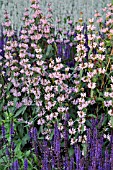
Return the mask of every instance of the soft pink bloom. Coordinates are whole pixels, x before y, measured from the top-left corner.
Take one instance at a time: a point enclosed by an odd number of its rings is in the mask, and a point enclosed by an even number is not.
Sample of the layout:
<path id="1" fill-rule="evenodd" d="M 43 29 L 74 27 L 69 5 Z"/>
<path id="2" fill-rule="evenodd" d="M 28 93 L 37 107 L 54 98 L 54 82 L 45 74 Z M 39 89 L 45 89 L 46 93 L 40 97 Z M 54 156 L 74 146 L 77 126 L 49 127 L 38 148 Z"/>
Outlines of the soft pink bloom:
<path id="1" fill-rule="evenodd" d="M 97 21 L 97 23 L 102 23 L 103 19 L 101 18 L 100 17 Z"/>

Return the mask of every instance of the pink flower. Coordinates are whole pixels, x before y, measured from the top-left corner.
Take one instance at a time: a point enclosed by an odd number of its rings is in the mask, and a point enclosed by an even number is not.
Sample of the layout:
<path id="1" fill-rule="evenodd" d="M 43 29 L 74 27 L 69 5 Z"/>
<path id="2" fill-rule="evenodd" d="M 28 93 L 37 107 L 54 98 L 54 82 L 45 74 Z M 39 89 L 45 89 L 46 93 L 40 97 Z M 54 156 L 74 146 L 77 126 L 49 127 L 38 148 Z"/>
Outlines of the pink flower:
<path id="1" fill-rule="evenodd" d="M 4 23 L 4 26 L 9 27 L 11 26 L 11 21 L 8 21 Z"/>
<path id="2" fill-rule="evenodd" d="M 110 33 L 113 34 L 113 29 L 110 29 Z"/>
<path id="3" fill-rule="evenodd" d="M 94 15 L 96 17 L 100 17 L 100 15 L 97 11 Z"/>
<path id="4" fill-rule="evenodd" d="M 97 20 L 97 23 L 102 23 L 102 20 L 104 19 L 100 18 Z"/>
<path id="5" fill-rule="evenodd" d="M 47 20 L 45 19 L 40 19 L 40 22 L 45 25 L 47 24 Z"/>
<path id="6" fill-rule="evenodd" d="M 110 101 L 104 101 L 104 105 L 107 107 L 113 106 L 112 105 L 112 100 L 108 100 Z"/>
<path id="7" fill-rule="evenodd" d="M 74 39 L 77 40 L 75 39 L 79 40 L 83 40 L 85 38 L 83 34 L 78 34 L 76 38 Z"/>
<path id="8" fill-rule="evenodd" d="M 71 25 L 73 22 L 72 20 L 69 20 L 68 23 L 69 24 Z"/>
<path id="9" fill-rule="evenodd" d="M 35 40 L 40 40 L 42 38 L 42 34 L 37 34 Z"/>
<path id="10" fill-rule="evenodd" d="M 40 118 L 37 122 L 38 125 L 43 125 L 45 122 L 46 121 L 42 118 Z"/>
<path id="11" fill-rule="evenodd" d="M 77 25 L 76 28 L 76 30 L 81 31 L 83 30 L 83 26 Z"/>

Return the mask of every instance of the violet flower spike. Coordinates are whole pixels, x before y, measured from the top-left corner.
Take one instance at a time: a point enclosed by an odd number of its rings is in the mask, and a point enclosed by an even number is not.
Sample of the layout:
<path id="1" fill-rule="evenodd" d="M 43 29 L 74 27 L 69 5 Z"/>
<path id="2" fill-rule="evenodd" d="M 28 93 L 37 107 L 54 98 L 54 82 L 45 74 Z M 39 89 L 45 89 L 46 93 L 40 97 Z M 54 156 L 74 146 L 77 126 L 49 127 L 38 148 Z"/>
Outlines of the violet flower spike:
<path id="1" fill-rule="evenodd" d="M 24 162 L 24 170 L 27 170 L 28 168 L 28 161 L 25 157 Z"/>

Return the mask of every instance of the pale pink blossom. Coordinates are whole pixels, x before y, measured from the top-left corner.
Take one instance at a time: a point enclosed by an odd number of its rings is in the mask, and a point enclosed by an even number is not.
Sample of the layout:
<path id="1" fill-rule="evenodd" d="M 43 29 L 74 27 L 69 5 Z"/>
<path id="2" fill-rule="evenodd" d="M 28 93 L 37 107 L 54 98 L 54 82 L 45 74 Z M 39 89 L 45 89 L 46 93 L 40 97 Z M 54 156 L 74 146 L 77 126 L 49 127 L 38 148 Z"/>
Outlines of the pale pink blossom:
<path id="1" fill-rule="evenodd" d="M 96 87 L 96 83 L 94 82 L 89 82 L 88 84 L 88 88 L 93 89 Z"/>

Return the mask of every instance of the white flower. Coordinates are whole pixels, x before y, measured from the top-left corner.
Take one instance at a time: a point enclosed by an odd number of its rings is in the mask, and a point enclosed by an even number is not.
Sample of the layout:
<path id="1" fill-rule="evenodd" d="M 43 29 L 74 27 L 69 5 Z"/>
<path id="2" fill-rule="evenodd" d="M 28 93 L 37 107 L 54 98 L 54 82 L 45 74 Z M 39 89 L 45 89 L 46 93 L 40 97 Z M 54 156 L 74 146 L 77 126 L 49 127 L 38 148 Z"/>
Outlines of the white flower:
<path id="1" fill-rule="evenodd" d="M 68 72 L 69 71 L 69 67 L 65 68 L 65 71 Z"/>
<path id="2" fill-rule="evenodd" d="M 45 139 L 50 140 L 50 136 L 48 135 L 46 135 Z"/>
<path id="3" fill-rule="evenodd" d="M 88 30 L 93 30 L 91 31 L 95 30 L 96 27 L 93 25 L 89 25 L 87 26 Z"/>
<path id="4" fill-rule="evenodd" d="M 81 124 L 81 125 L 85 123 L 86 119 L 84 118 L 82 118 L 78 120 L 79 124 Z"/>
<path id="5" fill-rule="evenodd" d="M 69 132 L 71 135 L 76 133 L 76 130 L 74 128 L 70 128 L 72 129 L 69 129 Z"/>
<path id="6" fill-rule="evenodd" d="M 71 118 L 68 122 L 68 124 L 69 126 L 73 126 L 74 122 Z"/>
<path id="7" fill-rule="evenodd" d="M 83 26 L 77 25 L 76 28 L 78 31 L 82 31 L 83 30 Z"/>
<path id="8" fill-rule="evenodd" d="M 108 95 L 112 98 L 113 98 L 113 92 Z"/>
<path id="9" fill-rule="evenodd" d="M 83 157 L 85 153 L 83 149 L 82 152 Z"/>
<path id="10" fill-rule="evenodd" d="M 89 83 L 88 84 L 88 88 L 93 89 L 96 87 L 96 83 L 92 82 L 91 82 Z"/>
<path id="11" fill-rule="evenodd" d="M 78 138 L 78 142 L 82 142 L 82 136 L 79 136 Z"/>
<path id="12" fill-rule="evenodd" d="M 77 139 L 71 138 L 71 145 L 75 144 L 77 141 Z"/>
<path id="13" fill-rule="evenodd" d="M 92 18 L 88 20 L 90 21 L 88 22 L 93 23 L 94 22 L 94 18 Z"/>
<path id="14" fill-rule="evenodd" d="M 61 132 L 63 130 L 63 126 L 60 122 L 58 125 L 58 128 Z"/>
<path id="15" fill-rule="evenodd" d="M 108 124 L 112 129 L 111 119 L 108 123 Z"/>
<path id="16" fill-rule="evenodd" d="M 81 93 L 81 97 L 86 97 L 86 93 Z"/>
<path id="17" fill-rule="evenodd" d="M 110 135 L 108 134 L 106 138 L 110 141 Z"/>
<path id="18" fill-rule="evenodd" d="M 56 62 L 59 63 L 61 62 L 61 58 L 57 57 L 59 58 L 56 58 Z"/>
<path id="19" fill-rule="evenodd" d="M 92 63 L 88 63 L 88 68 L 93 68 L 94 64 Z"/>
<path id="20" fill-rule="evenodd" d="M 112 116 L 113 116 L 113 112 L 111 108 L 108 112 L 109 115 Z"/>
<path id="21" fill-rule="evenodd" d="M 49 68 L 53 68 L 54 65 L 51 63 L 49 64 Z"/>
<path id="22" fill-rule="evenodd" d="M 58 112 L 54 112 L 53 115 L 54 118 L 57 118 L 58 116 Z"/>
<path id="23" fill-rule="evenodd" d="M 107 138 L 107 135 L 105 134 L 102 136 L 105 138 Z"/>
<path id="24" fill-rule="evenodd" d="M 36 53 L 38 53 L 42 52 L 42 49 L 40 47 L 39 49 L 35 49 Z"/>
<path id="25" fill-rule="evenodd" d="M 109 92 L 104 92 L 104 96 L 107 97 L 109 96 Z"/>
<path id="26" fill-rule="evenodd" d="M 111 85 L 111 89 L 113 90 L 113 84 L 109 84 Z"/>
<path id="27" fill-rule="evenodd" d="M 63 107 L 58 107 L 57 110 L 59 112 L 64 112 L 65 110 L 65 108 Z"/>
<path id="28" fill-rule="evenodd" d="M 111 80 L 113 84 L 113 76 L 111 76 Z"/>
<path id="29" fill-rule="evenodd" d="M 82 111 L 77 111 L 79 117 L 81 118 L 85 117 L 86 113 Z"/>
<path id="30" fill-rule="evenodd" d="M 64 137 L 63 133 L 60 133 L 61 138 L 63 139 Z"/>

